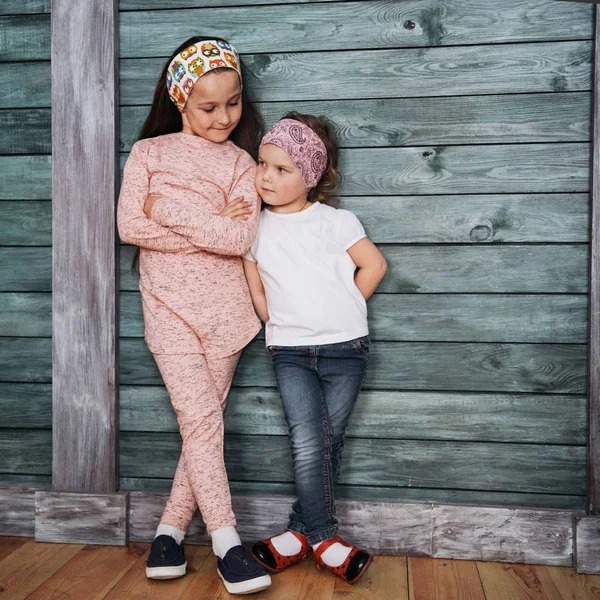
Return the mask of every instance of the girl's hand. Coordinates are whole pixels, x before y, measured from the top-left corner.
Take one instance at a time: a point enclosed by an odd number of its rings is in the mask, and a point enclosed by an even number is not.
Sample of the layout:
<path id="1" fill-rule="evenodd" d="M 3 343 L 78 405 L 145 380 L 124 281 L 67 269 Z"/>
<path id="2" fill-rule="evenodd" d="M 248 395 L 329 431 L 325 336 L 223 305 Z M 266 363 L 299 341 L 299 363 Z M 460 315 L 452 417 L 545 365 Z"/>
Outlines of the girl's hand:
<path id="1" fill-rule="evenodd" d="M 150 218 L 151 216 L 152 209 L 156 201 L 162 197 L 160 194 L 150 194 L 147 199 L 144 206 L 144 212 L 147 217 Z"/>
<path id="2" fill-rule="evenodd" d="M 226 205 L 217 215 L 223 217 L 236 218 L 240 220 L 247 220 L 249 214 L 253 213 L 252 203 L 245 201 L 243 197 L 238 197 Z"/>

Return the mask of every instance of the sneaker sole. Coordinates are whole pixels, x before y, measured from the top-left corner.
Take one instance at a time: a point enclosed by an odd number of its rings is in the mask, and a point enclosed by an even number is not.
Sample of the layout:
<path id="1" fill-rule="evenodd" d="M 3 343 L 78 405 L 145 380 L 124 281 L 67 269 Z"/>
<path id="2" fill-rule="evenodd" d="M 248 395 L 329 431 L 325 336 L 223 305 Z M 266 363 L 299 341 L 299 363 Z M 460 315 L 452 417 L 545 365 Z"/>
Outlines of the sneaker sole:
<path id="1" fill-rule="evenodd" d="M 271 579 L 269 574 L 238 583 L 231 583 L 226 580 L 217 568 L 217 573 L 223 582 L 228 593 L 235 595 L 253 594 L 266 589 L 271 585 Z"/>
<path id="2" fill-rule="evenodd" d="M 166 567 L 146 567 L 146 574 L 147 578 L 152 579 L 173 579 L 181 577 L 186 574 L 186 570 L 187 562 L 182 565 Z"/>

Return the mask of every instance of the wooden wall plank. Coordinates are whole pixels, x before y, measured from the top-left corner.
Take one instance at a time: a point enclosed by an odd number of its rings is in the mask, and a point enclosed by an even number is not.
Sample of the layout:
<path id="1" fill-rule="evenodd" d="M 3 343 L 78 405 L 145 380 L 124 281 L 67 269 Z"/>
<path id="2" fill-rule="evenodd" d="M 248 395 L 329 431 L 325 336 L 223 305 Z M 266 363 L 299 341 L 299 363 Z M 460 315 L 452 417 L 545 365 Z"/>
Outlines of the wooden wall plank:
<path id="1" fill-rule="evenodd" d="M 585 345 L 509 344 L 465 343 L 378 342 L 372 346 L 370 367 L 365 383 L 365 389 L 524 392 L 547 393 L 584 393 L 586 385 L 586 349 Z M 122 339 L 121 344 L 121 382 L 127 385 L 162 385 L 160 375 L 143 339 Z M 246 347 L 233 383 L 241 386 L 275 386 L 269 357 L 262 340 L 256 340 Z M 25 353 L 24 342 L 29 342 L 28 338 L 0 338 L 0 348 L 9 340 L 17 340 Z M 28 369 L 21 356 L 6 362 L 19 365 L 21 369 Z M 7 370 L 0 365 L 0 382 Z"/>
<path id="2" fill-rule="evenodd" d="M 50 13 L 51 0 L 3 0 L 0 6 L 0 14 L 5 15 L 27 14 L 46 13 Z"/>
<path id="3" fill-rule="evenodd" d="M 587 334 L 587 297 L 583 295 L 552 295 L 406 294 L 401 295 L 377 293 L 369 300 L 369 326 L 371 339 L 378 341 L 449 341 L 570 343 L 585 343 Z M 122 337 L 144 337 L 144 328 L 140 293 L 134 292 L 122 292 L 120 302 L 120 329 Z M 22 313 L 28 309 L 27 295 L 8 295 L 0 294 L 0 332 L 4 335 L 25 335 L 19 319 Z M 37 321 L 32 318 L 29 327 L 42 331 L 42 320 L 48 317 L 40 313 Z"/>
<path id="4" fill-rule="evenodd" d="M 0 238 L 2 245 L 13 246 L 47 246 L 52 244 L 52 207 L 50 201 L 0 201 Z"/>
<path id="5" fill-rule="evenodd" d="M 285 113 L 292 110 L 310 114 L 324 114 L 335 124 L 339 147 L 387 147 L 441 144 L 479 144 L 574 141 L 590 141 L 590 92 L 556 93 L 443 97 L 425 97 L 416 102 L 412 99 L 400 98 L 369 99 L 352 101 L 332 100 L 256 103 L 266 127 L 270 127 Z M 149 111 L 149 106 L 126 106 L 121 113 L 121 150 L 130 150 Z M 0 113 L 0 124 L 3 118 L 11 124 L 20 117 L 7 110 Z M 23 144 L 23 140 L 14 140 L 15 144 Z M 14 136 L 7 134 L 7 143 Z"/>
<path id="6" fill-rule="evenodd" d="M 53 394 L 53 490 L 93 493 L 114 492 L 118 480 L 116 427 L 117 423 L 118 363 L 117 278 L 115 196 L 118 184 L 117 160 L 118 88 L 116 56 L 118 24 L 117 2 L 91 1 L 73 6 L 69 0 L 54 0 L 52 8 L 52 102 L 53 160 L 52 164 L 53 260 L 52 280 L 53 316 L 52 374 Z M 81 56 L 87 56 L 86 69 L 81 68 Z"/>
<path id="7" fill-rule="evenodd" d="M 353 485 L 385 485 L 476 490 L 490 490 L 582 495 L 585 491 L 585 447 L 569 446 L 406 440 L 362 439 L 347 439 L 339 483 Z M 225 458 L 228 470 L 239 481 L 293 482 L 293 476 L 288 436 L 262 436 L 228 435 L 225 441 Z M 121 437 L 120 465 L 122 477 L 173 477 L 181 451 L 181 437 L 174 433 L 132 433 L 122 432 Z M 151 454 L 153 461 L 146 461 L 141 458 Z M 255 460 L 258 453 L 262 460 Z"/>
<path id="8" fill-rule="evenodd" d="M 578 573 L 600 574 L 600 518 L 596 515 L 575 519 L 575 539 L 574 566 Z"/>
<path id="9" fill-rule="evenodd" d="M 0 200 L 20 200 L 51 199 L 51 156 L 41 156 L 0 156 Z"/>
<path id="10" fill-rule="evenodd" d="M 0 16 L 0 61 L 11 61 L 20 62 L 30 60 L 48 60 L 50 56 L 50 14 L 28 14 L 26 15 Z"/>
<path id="11" fill-rule="evenodd" d="M 496 293 L 500 294 L 521 293 L 559 293 L 578 294 L 587 292 L 587 253 L 585 245 L 553 245 L 421 246 L 383 246 L 382 250 L 389 264 L 389 270 L 380 290 L 385 293 Z M 47 248 L 20 248 L 0 247 L 0 292 L 51 291 L 51 250 Z M 138 291 L 138 274 L 131 269 L 135 247 L 123 246 L 120 253 L 121 275 L 121 291 Z"/>
<path id="12" fill-rule="evenodd" d="M 325 100 L 399 97 L 446 96 L 481 94 L 585 91 L 591 88 L 592 44 L 587 41 L 556 42 L 415 49 L 373 50 L 365 54 L 360 51 L 340 51 L 333 62 L 315 61 L 313 53 L 269 54 L 246 55 L 245 59 L 248 69 L 247 83 L 251 98 L 255 101 L 276 101 Z M 47 60 L 21 63 L 0 63 L 0 77 L 5 83 L 5 92 L 0 99 L 0 108 L 38 108 L 50 106 L 50 65 Z M 122 59 L 121 64 L 121 104 L 126 105 L 149 104 L 164 59 Z M 26 89 L 19 83 L 24 80 L 33 82 Z M 484 64 L 480 59 L 481 55 L 487 56 Z M 398 79 L 403 84 L 398 88 Z"/>
<path id="13" fill-rule="evenodd" d="M 584 445 L 586 438 L 586 396 L 494 394 L 476 394 L 441 392 L 419 392 L 363 391 L 354 410 L 348 429 L 347 436 L 398 439 L 485 441 Z M 230 434 L 265 435 L 288 435 L 276 388 L 231 388 L 225 419 L 226 432 Z M 165 387 L 141 386 L 122 386 L 121 391 L 120 431 L 163 432 L 179 432 L 179 427 Z M 21 423 L 20 411 L 9 409 L 1 411 L 6 415 L 8 427 L 14 422 Z M 31 400 L 34 406 L 45 403 L 45 399 L 38 396 Z M 557 419 L 557 414 L 566 410 L 564 418 Z"/>
<path id="14" fill-rule="evenodd" d="M 0 336 L 50 337 L 52 333 L 51 328 L 51 307 L 52 301 L 50 293 L 0 293 Z"/>
<path id="15" fill-rule="evenodd" d="M 0 154 L 51 154 L 51 112 L 49 108 L 27 109 L 14 108 L 0 110 L 0 128 L 3 132 L 0 142 Z"/>
<path id="16" fill-rule="evenodd" d="M 453 0 L 446 2 L 442 13 L 432 1 L 412 0 L 399 3 L 388 0 L 372 0 L 361 2 L 313 3 L 292 3 L 281 6 L 264 4 L 259 11 L 253 6 L 234 6 L 230 3 L 217 7 L 188 8 L 169 5 L 170 11 L 147 10 L 154 6 L 146 6 L 144 12 L 123 12 L 120 21 L 120 57 L 140 57 L 140 48 L 145 48 L 145 56 L 163 56 L 167 49 L 177 47 L 182 40 L 197 33 L 198 29 L 219 31 L 222 36 L 235 43 L 242 52 L 278 52 L 343 50 L 352 46 L 357 38 L 366 48 L 414 47 L 484 43 L 590 39 L 592 35 L 592 7 L 584 5 L 570 6 L 546 0 L 533 7 L 516 0 L 505 0 L 501 6 Z M 4 34 L 0 39 L 0 61 L 47 60 L 50 55 L 50 19 L 48 13 L 25 17 L 21 15 L 2 17 L 0 29 Z M 173 25 L 168 31 L 163 27 L 165 20 Z M 37 10 L 43 12 L 46 7 L 38 5 Z M 335 29 L 328 24 L 336 22 Z"/>
<path id="17" fill-rule="evenodd" d="M 0 291 L 4 292 L 13 291 L 25 292 L 30 291 L 43 291 L 50 292 L 52 288 L 52 256 L 50 248 L 20 248 L 0 247 Z"/>
<path id="18" fill-rule="evenodd" d="M 43 430 L 4 430 L 0 438 L 0 472 L 17 474 L 46 475 L 51 473 L 52 465 L 52 432 Z"/>
<path id="19" fill-rule="evenodd" d="M 0 383 L 0 414 L 2 414 L 2 428 L 50 429 L 52 425 L 52 393 L 51 384 L 45 384 L 15 383 Z"/>
<path id="20" fill-rule="evenodd" d="M 248 74 L 246 80 L 251 98 L 256 101 L 280 101 L 354 99 L 369 98 L 439 96 L 510 93 L 583 91 L 591 88 L 592 45 L 587 41 L 559 42 L 451 47 L 447 48 L 404 49 L 336 52 L 336 61 L 315 61 L 313 53 L 267 54 L 246 55 L 245 60 Z M 157 78 L 165 59 L 122 59 L 121 64 L 121 104 L 126 105 L 150 104 Z M 21 98 L 31 106 L 45 106 L 42 95 L 26 99 Z M 12 82 L 15 73 L 10 69 L 0 64 L 0 74 Z M 0 107 L 19 105 L 6 104 L 8 97 Z"/>
<path id="21" fill-rule="evenodd" d="M 572 510 L 583 510 L 585 505 L 585 496 L 487 491 L 457 490 L 413 487 L 360 486 L 337 485 L 336 490 L 336 497 L 364 501 L 407 502 L 423 502 L 484 505 L 549 508 Z M 230 481 L 230 486 L 233 494 L 261 496 L 268 495 L 296 495 L 295 483 L 249 482 Z M 170 492 L 173 479 L 139 478 L 121 478 L 121 489 Z"/>
<path id="22" fill-rule="evenodd" d="M 587 249 L 585 245 L 526 245 L 447 246 L 390 246 L 380 248 L 388 261 L 388 271 L 379 291 L 386 293 L 585 293 L 587 289 Z M 121 291 L 138 291 L 138 275 L 131 269 L 135 248 L 128 246 L 121 248 Z M 7 288 L 0 270 L 0 290 L 9 291 L 16 288 Z M 5 276 L 15 285 L 19 280 L 18 275 L 9 273 Z M 0 249 L 1 258 L 4 249 Z"/>
<path id="23" fill-rule="evenodd" d="M 301 4 L 286 4 L 282 6 L 240 7 L 185 9 L 162 11 L 127 12 L 122 14 L 120 33 L 121 57 L 141 57 L 140 49 L 144 48 L 145 56 L 164 56 L 167 49 L 177 47 L 181 40 L 196 34 L 199 29 L 219 31 L 222 36 L 236 45 L 242 53 L 261 52 L 289 52 L 343 50 L 353 46 L 358 38 L 363 48 L 415 47 L 543 40 L 592 39 L 592 9 L 588 6 L 566 6 L 546 0 L 533 7 L 516 0 L 504 0 L 500 6 L 480 2 L 445 1 L 443 11 L 439 10 L 435 2 L 379 0 L 361 2 L 315 3 L 308 6 Z M 172 28 L 165 30 L 164 21 L 172 23 Z M 568 19 L 569 27 L 563 25 Z"/>
<path id="24" fill-rule="evenodd" d="M 448 146 L 385 149 L 379 148 L 346 149 L 340 152 L 340 168 L 342 179 L 339 192 L 344 196 L 460 194 L 587 192 L 589 188 L 589 143 L 568 144 L 554 143 L 550 144 L 514 144 L 483 146 Z M 127 155 L 121 154 L 121 169 L 124 165 Z"/>
<path id="25" fill-rule="evenodd" d="M 341 198 L 341 207 L 352 210 L 362 222 L 371 240 L 377 243 L 425 243 L 429 244 L 501 242 L 505 243 L 526 242 L 587 242 L 589 226 L 588 217 L 589 194 L 519 194 L 434 196 L 346 197 Z"/>
<path id="26" fill-rule="evenodd" d="M 26 338 L 0 337 L 0 381 L 7 382 L 48 383 L 52 381 L 52 340 L 47 338 Z"/>

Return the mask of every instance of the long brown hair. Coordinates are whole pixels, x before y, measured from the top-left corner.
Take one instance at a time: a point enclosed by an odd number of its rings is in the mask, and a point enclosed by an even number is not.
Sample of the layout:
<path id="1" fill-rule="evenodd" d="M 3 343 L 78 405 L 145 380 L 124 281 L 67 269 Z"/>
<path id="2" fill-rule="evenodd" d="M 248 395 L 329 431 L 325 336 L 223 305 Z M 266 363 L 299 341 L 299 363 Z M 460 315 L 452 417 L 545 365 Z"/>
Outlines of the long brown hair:
<path id="1" fill-rule="evenodd" d="M 332 206 L 337 207 L 339 203 L 339 199 L 334 196 L 339 182 L 338 159 L 338 147 L 335 133 L 333 125 L 329 120 L 324 117 L 320 117 L 299 113 L 294 110 L 285 114 L 283 118 L 296 120 L 301 122 L 311 128 L 321 139 L 325 146 L 327 154 L 327 165 L 321 178 L 315 187 L 309 191 L 307 198 L 310 202 L 318 202 Z"/>
<path id="2" fill-rule="evenodd" d="M 166 62 L 160 74 L 154 93 L 153 101 L 148 115 L 141 128 L 138 141 L 167 134 L 180 132 L 183 127 L 181 114 L 170 98 L 166 83 L 166 76 L 169 65 L 177 55 L 191 45 L 196 45 L 207 40 L 217 40 L 227 43 L 221 38 L 198 36 L 194 36 L 182 43 L 172 54 Z M 240 121 L 228 138 L 239 147 L 247 152 L 256 160 L 258 152 L 258 147 L 262 131 L 262 122 L 259 112 L 249 100 L 246 86 L 242 86 L 242 112 Z M 134 268 L 138 265 L 140 251 L 138 247 L 133 263 Z M 242 72 L 242 79 L 245 79 L 246 70 L 242 60 L 240 58 L 240 65 Z M 213 69 L 217 72 L 225 69 Z"/>

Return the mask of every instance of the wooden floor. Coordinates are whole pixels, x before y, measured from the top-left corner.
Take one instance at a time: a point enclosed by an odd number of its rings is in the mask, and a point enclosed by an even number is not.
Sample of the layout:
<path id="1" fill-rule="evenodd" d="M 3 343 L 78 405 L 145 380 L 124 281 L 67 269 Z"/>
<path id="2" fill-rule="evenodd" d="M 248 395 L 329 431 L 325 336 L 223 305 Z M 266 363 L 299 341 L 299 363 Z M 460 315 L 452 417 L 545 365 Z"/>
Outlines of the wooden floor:
<path id="1" fill-rule="evenodd" d="M 570 568 L 416 558 L 378 556 L 361 582 L 351 587 L 331 574 L 318 572 L 311 559 L 273 578 L 272 588 L 255 597 L 267 600 L 332 600 L 336 599 L 401 600 L 567 600 L 600 600 L 600 576 L 578 575 Z M 188 575 L 178 580 L 156 582 L 145 579 L 145 564 L 150 544 L 131 544 L 128 548 L 36 543 L 28 538 L 0 537 L 0 599 L 63 600 L 134 600 L 138 599 L 185 600 L 209 600 L 230 599 L 216 574 L 214 557 L 209 547 L 187 546 Z"/>

